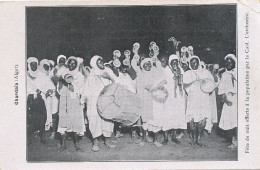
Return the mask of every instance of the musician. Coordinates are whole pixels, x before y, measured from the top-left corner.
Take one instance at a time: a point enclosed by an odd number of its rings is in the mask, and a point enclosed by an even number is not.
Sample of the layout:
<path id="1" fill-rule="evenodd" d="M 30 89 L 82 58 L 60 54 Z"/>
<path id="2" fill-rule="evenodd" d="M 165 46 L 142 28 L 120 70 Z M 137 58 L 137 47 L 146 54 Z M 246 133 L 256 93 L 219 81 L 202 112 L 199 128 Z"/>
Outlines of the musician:
<path id="1" fill-rule="evenodd" d="M 202 147 L 204 147 L 204 146 L 200 141 L 201 134 L 205 128 L 206 122 L 209 117 L 211 112 L 210 103 L 210 97 L 208 93 L 205 93 L 200 89 L 201 83 L 205 83 L 205 79 L 207 78 L 214 81 L 213 77 L 209 71 L 205 69 L 202 69 L 199 57 L 195 56 L 191 56 L 189 60 L 190 66 L 190 70 L 186 71 L 183 76 L 183 84 L 186 91 L 188 95 L 187 100 L 186 121 L 191 132 L 190 135 L 192 140 L 191 143 L 192 145 L 196 144 Z"/>
<path id="2" fill-rule="evenodd" d="M 79 72 L 78 67 L 80 63 L 78 58 L 72 56 L 68 58 L 67 63 L 68 68 L 59 68 L 61 69 L 62 82 L 59 82 L 58 89 L 60 96 L 59 118 L 58 129 L 57 131 L 61 134 L 62 137 L 60 142 L 61 146 L 58 151 L 62 151 L 66 149 L 66 138 L 68 133 L 71 133 L 76 151 L 82 151 L 79 145 L 79 136 L 83 136 L 85 131 L 84 117 L 83 113 L 83 109 L 80 102 L 81 97 L 82 89 L 84 85 L 84 76 Z"/>
<path id="3" fill-rule="evenodd" d="M 114 123 L 103 119 L 100 116 L 97 109 L 97 103 L 98 97 L 103 88 L 108 85 L 115 81 L 115 76 L 112 71 L 111 69 L 105 67 L 104 65 L 103 58 L 99 56 L 96 55 L 91 58 L 90 62 L 90 66 L 92 67 L 84 86 L 83 97 L 86 101 L 87 105 L 87 115 L 89 123 L 89 128 L 92 135 L 93 140 L 92 151 L 96 152 L 99 151 L 99 146 L 98 137 L 102 136 L 104 140 L 105 145 L 109 148 L 113 149 L 117 146 L 116 145 L 112 143 L 109 139 L 113 133 Z"/>
<path id="4" fill-rule="evenodd" d="M 135 70 L 131 67 L 130 60 L 130 59 L 125 56 L 121 56 L 119 59 L 119 60 L 121 64 L 119 68 L 118 77 L 116 80 L 116 83 L 123 85 L 125 88 L 133 93 L 136 93 L 136 74 Z M 121 133 L 121 128 L 120 124 L 115 122 L 116 137 L 121 137 L 124 135 L 122 134 Z M 127 53 L 128 51 L 130 56 L 130 53 L 127 49 Z M 131 133 L 136 133 L 135 131 Z M 133 127 L 132 129 L 134 129 Z"/>
<path id="5" fill-rule="evenodd" d="M 32 141 L 32 134 L 35 132 L 39 132 L 40 142 L 42 143 L 46 143 L 45 139 L 44 138 L 45 129 L 45 125 L 47 117 L 47 113 L 45 103 L 43 98 L 45 98 L 46 91 L 42 89 L 44 89 L 43 84 L 39 79 L 38 59 L 34 57 L 29 57 L 27 60 L 28 67 L 27 76 L 27 137 L 28 143 L 29 145 Z"/>
<path id="6" fill-rule="evenodd" d="M 67 57 L 64 55 L 59 55 L 57 58 L 57 64 L 54 68 L 53 70 L 53 74 L 56 75 L 59 68 L 65 66 L 66 64 Z"/>
<path id="7" fill-rule="evenodd" d="M 142 71 L 137 73 L 142 73 L 137 75 L 137 84 L 138 88 L 137 90 L 142 99 L 143 104 L 144 114 L 142 117 L 143 125 L 143 139 L 141 143 L 140 141 L 140 146 L 144 145 L 146 141 L 151 142 L 149 138 L 146 137 L 146 130 L 150 131 L 154 133 L 154 137 L 153 139 L 155 146 L 160 147 L 163 145 L 157 141 L 158 134 L 162 129 L 163 123 L 160 118 L 161 116 L 164 105 L 161 103 L 154 101 L 151 94 L 152 90 L 160 88 L 166 83 L 166 81 L 164 77 L 159 70 L 159 69 L 154 66 L 152 66 L 152 62 L 153 62 L 151 58 L 145 58 L 145 59 L 141 61 L 141 65 Z"/>
<path id="8" fill-rule="evenodd" d="M 180 65 L 179 58 L 178 56 L 173 54 L 169 58 L 169 66 L 166 67 L 164 73 L 166 77 L 167 82 L 166 87 L 169 92 L 169 96 L 165 104 L 164 113 L 162 116 L 165 117 L 163 129 L 164 131 L 164 140 L 163 144 L 167 144 L 168 140 L 168 131 L 172 129 L 172 139 L 171 139 L 174 143 L 178 144 L 181 142 L 176 138 L 177 130 L 178 129 L 186 129 L 187 125 L 185 119 L 185 93 L 183 87 L 183 76 L 184 72 L 181 67 Z"/>
<path id="9" fill-rule="evenodd" d="M 52 125 L 52 103 L 53 105 L 52 96 L 53 91 L 54 93 L 55 88 L 54 84 L 51 80 L 51 78 L 49 74 L 50 72 L 50 64 L 49 60 L 45 59 L 43 59 L 42 61 L 41 59 L 39 66 L 38 79 L 42 84 L 45 89 L 46 93 L 46 94 L 45 98 L 44 98 L 47 111 L 47 118 L 45 126 L 45 130 L 49 130 Z"/>
<path id="10" fill-rule="evenodd" d="M 218 94 L 222 96 L 222 101 L 223 99 L 224 103 L 219 124 L 220 128 L 226 131 L 232 142 L 230 146 L 227 147 L 230 149 L 237 149 L 237 60 L 236 56 L 232 54 L 228 54 L 225 58 L 225 65 L 226 69 L 221 78 L 218 91 Z"/>

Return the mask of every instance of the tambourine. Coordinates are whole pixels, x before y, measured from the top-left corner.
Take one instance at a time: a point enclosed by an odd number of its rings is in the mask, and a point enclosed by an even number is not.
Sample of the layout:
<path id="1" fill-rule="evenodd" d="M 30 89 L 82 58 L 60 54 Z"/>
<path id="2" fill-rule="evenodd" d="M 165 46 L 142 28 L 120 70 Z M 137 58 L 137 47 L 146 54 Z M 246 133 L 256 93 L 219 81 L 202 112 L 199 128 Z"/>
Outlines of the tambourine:
<path id="1" fill-rule="evenodd" d="M 113 62 L 113 65 L 118 68 L 121 66 L 121 63 L 119 59 L 115 59 Z"/>
<path id="2" fill-rule="evenodd" d="M 128 59 L 124 59 L 123 61 L 123 65 L 128 66 L 130 65 L 130 60 Z"/>
<path id="3" fill-rule="evenodd" d="M 73 76 L 70 74 L 65 74 L 64 78 L 65 82 L 69 83 L 68 84 L 72 83 L 73 79 Z"/>
<path id="4" fill-rule="evenodd" d="M 185 46 L 184 45 L 181 49 L 182 54 L 183 53 L 187 52 L 187 47 Z"/>
<path id="5" fill-rule="evenodd" d="M 115 50 L 113 53 L 113 55 L 119 58 L 121 57 L 121 52 L 119 50 Z"/>
<path id="6" fill-rule="evenodd" d="M 155 63 L 157 60 L 157 56 L 156 58 L 155 56 L 151 58 L 153 63 Z"/>
<path id="7" fill-rule="evenodd" d="M 215 70 L 219 69 L 219 64 L 214 64 L 213 67 Z"/>
<path id="8" fill-rule="evenodd" d="M 215 84 L 214 80 L 206 78 L 207 79 L 203 79 L 205 80 L 201 82 L 200 86 L 201 90 L 205 93 L 210 93 L 216 88 L 216 84 Z"/>
<path id="9" fill-rule="evenodd" d="M 151 48 L 155 51 L 159 51 L 159 47 L 156 45 Z"/>
<path id="10" fill-rule="evenodd" d="M 131 52 L 129 50 L 125 50 L 127 51 L 124 51 L 124 54 L 127 59 L 130 59 Z"/>
<path id="11" fill-rule="evenodd" d="M 151 59 L 154 55 L 154 51 L 152 51 L 154 50 L 150 51 L 149 55 Z"/>
<path id="12" fill-rule="evenodd" d="M 152 50 L 155 45 L 156 47 L 156 43 L 152 41 L 151 43 L 150 41 L 149 50 Z"/>
<path id="13" fill-rule="evenodd" d="M 138 49 L 140 48 L 140 44 L 137 42 L 133 44 L 133 48 Z"/>
<path id="14" fill-rule="evenodd" d="M 169 93 L 167 89 L 165 87 L 161 86 L 160 87 L 152 89 L 151 91 L 151 95 L 153 100 L 159 103 L 164 103 L 166 102 L 169 95 Z"/>
<path id="15" fill-rule="evenodd" d="M 182 57 L 181 60 L 182 63 L 187 63 L 188 61 L 187 57 Z"/>
<path id="16" fill-rule="evenodd" d="M 136 53 L 133 57 L 133 60 L 134 58 L 137 62 L 138 61 L 140 60 L 140 56 L 137 54 Z"/>

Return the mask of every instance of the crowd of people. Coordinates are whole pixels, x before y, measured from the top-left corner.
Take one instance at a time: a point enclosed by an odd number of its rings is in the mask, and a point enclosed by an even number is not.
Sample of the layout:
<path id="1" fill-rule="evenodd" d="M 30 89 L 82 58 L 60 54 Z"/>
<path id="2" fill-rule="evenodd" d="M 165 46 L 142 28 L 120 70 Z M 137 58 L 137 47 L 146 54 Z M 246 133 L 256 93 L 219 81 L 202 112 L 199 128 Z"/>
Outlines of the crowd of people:
<path id="1" fill-rule="evenodd" d="M 89 66 L 84 66 L 84 61 L 81 57 L 58 55 L 56 64 L 53 60 L 43 59 L 39 62 L 37 57 L 30 57 L 26 60 L 28 65 L 27 78 L 27 142 L 31 144 L 32 136 L 36 131 L 39 135 L 41 143 L 45 143 L 45 131 L 49 129 L 52 133 L 51 138 L 59 141 L 59 151 L 66 149 L 66 143 L 68 136 L 72 138 L 76 151 L 81 151 L 79 144 L 81 137 L 85 135 L 87 129 L 91 133 L 92 145 L 92 151 L 99 151 L 99 142 L 101 138 L 106 146 L 112 149 L 116 147 L 116 143 L 109 139 L 114 132 L 116 137 L 122 137 L 121 131 L 124 127 L 126 120 L 131 128 L 131 136 L 137 145 L 141 146 L 153 142 L 157 148 L 167 144 L 169 139 L 179 145 L 181 136 L 187 131 L 191 140 L 190 144 L 205 147 L 200 137 L 206 130 L 209 134 L 215 124 L 227 133 L 230 141 L 230 149 L 237 149 L 237 75 L 237 60 L 235 55 L 229 54 L 223 58 L 226 67 L 220 68 L 218 64 L 206 64 L 195 55 L 192 46 L 179 48 L 179 42 L 174 38 L 169 38 L 173 43 L 175 54 L 168 55 L 160 55 L 159 48 L 155 42 L 151 42 L 149 48 L 150 54 L 139 54 L 140 43 L 133 43 L 132 53 L 127 49 L 123 54 L 118 50 L 113 51 L 113 59 L 106 64 L 101 56 L 96 55 L 91 58 Z M 105 87 L 113 88 L 114 84 L 126 91 L 120 95 L 120 90 L 115 94 L 116 98 L 101 100 L 100 96 L 109 92 Z M 118 100 L 113 103 L 122 103 L 117 106 L 125 109 L 119 113 L 120 119 L 115 115 L 116 107 L 101 108 L 100 102 L 109 105 L 112 100 Z M 159 132 L 163 132 L 164 139 L 162 143 L 157 139 Z M 103 109 L 110 114 L 109 118 L 103 116 Z M 221 117 L 217 113 L 217 108 L 221 108 Z M 130 101 L 133 107 L 125 106 Z M 217 102 L 217 97 L 222 102 Z"/>

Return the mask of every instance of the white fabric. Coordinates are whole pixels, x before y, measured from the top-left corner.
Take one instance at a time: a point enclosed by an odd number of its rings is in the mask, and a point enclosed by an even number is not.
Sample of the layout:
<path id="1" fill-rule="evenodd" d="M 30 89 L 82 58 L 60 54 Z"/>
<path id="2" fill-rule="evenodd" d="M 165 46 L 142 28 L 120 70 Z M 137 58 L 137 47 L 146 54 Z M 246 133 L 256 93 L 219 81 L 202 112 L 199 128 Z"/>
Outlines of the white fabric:
<path id="1" fill-rule="evenodd" d="M 83 98 L 88 100 L 87 101 L 87 115 L 89 122 L 89 128 L 93 138 L 95 138 L 101 136 L 102 134 L 106 137 L 111 137 L 113 130 L 114 126 L 114 122 L 107 121 L 100 117 L 100 116 L 97 109 L 97 103 L 98 97 L 100 93 L 105 86 L 110 84 L 110 81 L 100 76 L 103 72 L 97 67 L 96 62 L 99 58 L 103 59 L 99 56 L 95 56 L 91 58 L 90 64 L 92 68 L 90 73 L 85 83 L 83 93 Z"/>
<path id="2" fill-rule="evenodd" d="M 150 58 L 146 58 L 142 60 L 140 64 L 140 65 L 142 69 L 143 71 L 144 69 L 144 64 L 150 62 L 151 62 L 152 65 L 152 59 Z"/>
<path id="3" fill-rule="evenodd" d="M 59 60 L 62 58 L 64 58 L 66 63 L 66 56 L 64 55 L 59 55 L 57 58 L 57 65 L 59 65 Z"/>
<path id="4" fill-rule="evenodd" d="M 183 79 L 183 83 L 186 84 L 192 83 L 186 90 L 188 94 L 187 101 L 186 119 L 186 123 L 192 120 L 192 118 L 193 118 L 195 122 L 199 122 L 205 118 L 207 119 L 210 118 L 211 109 L 210 102 L 210 98 L 209 94 L 203 92 L 200 88 L 200 82 L 197 80 L 201 80 L 207 78 L 214 80 L 213 76 L 212 75 L 208 70 L 204 69 L 199 69 L 195 71 L 193 70 L 189 70 L 184 73 Z"/>
<path id="5" fill-rule="evenodd" d="M 29 57 L 27 60 L 28 69 L 27 73 L 28 72 L 30 76 L 35 78 L 36 76 L 37 78 L 38 72 L 38 63 L 39 63 L 37 58 L 33 57 Z M 32 71 L 31 68 L 30 63 L 33 63 L 31 62 L 36 62 L 37 64 L 37 70 L 36 71 Z"/>
<path id="6" fill-rule="evenodd" d="M 130 76 L 128 75 L 130 74 L 124 73 L 119 72 L 119 76 L 116 81 L 116 83 L 123 85 L 126 89 L 134 93 L 136 93 L 136 79 L 134 80 L 132 80 Z"/>
<path id="7" fill-rule="evenodd" d="M 226 94 L 228 100 L 232 102 L 232 104 L 233 105 L 229 106 L 225 103 L 224 103 L 220 120 L 219 125 L 220 128 L 224 130 L 229 130 L 233 128 L 237 127 L 237 80 L 234 81 L 234 85 L 233 87 L 232 78 L 232 74 L 226 71 L 226 72 L 223 73 L 220 81 L 218 93 L 219 95 L 224 94 Z M 231 93 L 235 94 L 234 95 L 233 97 Z"/>
<path id="8" fill-rule="evenodd" d="M 185 99 L 185 93 L 183 87 L 182 88 L 182 94 L 180 91 L 178 86 L 176 90 L 177 94 L 176 99 L 174 96 L 174 78 L 173 80 L 174 75 L 168 66 L 167 66 L 164 71 L 164 73 L 166 77 L 167 83 L 165 86 L 167 89 L 169 93 L 169 95 L 168 99 L 165 104 L 164 115 L 165 118 L 166 116 L 165 123 L 165 130 L 174 129 L 186 129 L 187 127 L 185 113 L 186 102 Z"/>
<path id="9" fill-rule="evenodd" d="M 55 91 L 55 86 L 51 79 L 51 76 L 49 75 L 49 71 L 46 71 L 43 66 L 45 64 L 49 66 L 50 66 L 49 60 L 45 59 L 44 59 L 40 61 L 39 72 L 37 79 L 38 83 L 41 84 L 42 88 L 42 92 L 46 94 L 48 90 L 52 90 Z M 45 102 L 47 114 L 47 118 L 45 126 L 45 130 L 49 130 L 51 125 L 52 125 L 52 121 L 53 107 L 53 93 L 51 96 L 45 97 L 43 98 Z"/>

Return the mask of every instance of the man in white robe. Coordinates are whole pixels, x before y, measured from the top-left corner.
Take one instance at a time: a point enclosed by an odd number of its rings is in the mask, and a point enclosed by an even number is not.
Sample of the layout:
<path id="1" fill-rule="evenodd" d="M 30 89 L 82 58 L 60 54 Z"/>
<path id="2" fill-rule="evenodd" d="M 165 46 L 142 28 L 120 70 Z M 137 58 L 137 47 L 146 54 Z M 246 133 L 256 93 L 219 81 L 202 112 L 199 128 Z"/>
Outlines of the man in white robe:
<path id="1" fill-rule="evenodd" d="M 98 137 L 102 136 L 103 134 L 105 145 L 109 148 L 115 148 L 116 146 L 117 145 L 111 143 L 109 139 L 113 133 L 114 123 L 110 121 L 104 120 L 99 114 L 97 108 L 97 103 L 98 97 L 100 93 L 103 89 L 106 86 L 112 83 L 111 80 L 114 81 L 113 77 L 113 73 L 110 69 L 105 67 L 104 64 L 102 57 L 96 55 L 91 58 L 90 64 L 92 68 L 85 83 L 83 93 L 83 98 L 86 100 L 87 104 L 87 114 L 89 126 L 90 131 L 92 135 L 93 141 L 92 151 L 96 152 L 99 151 Z"/>

